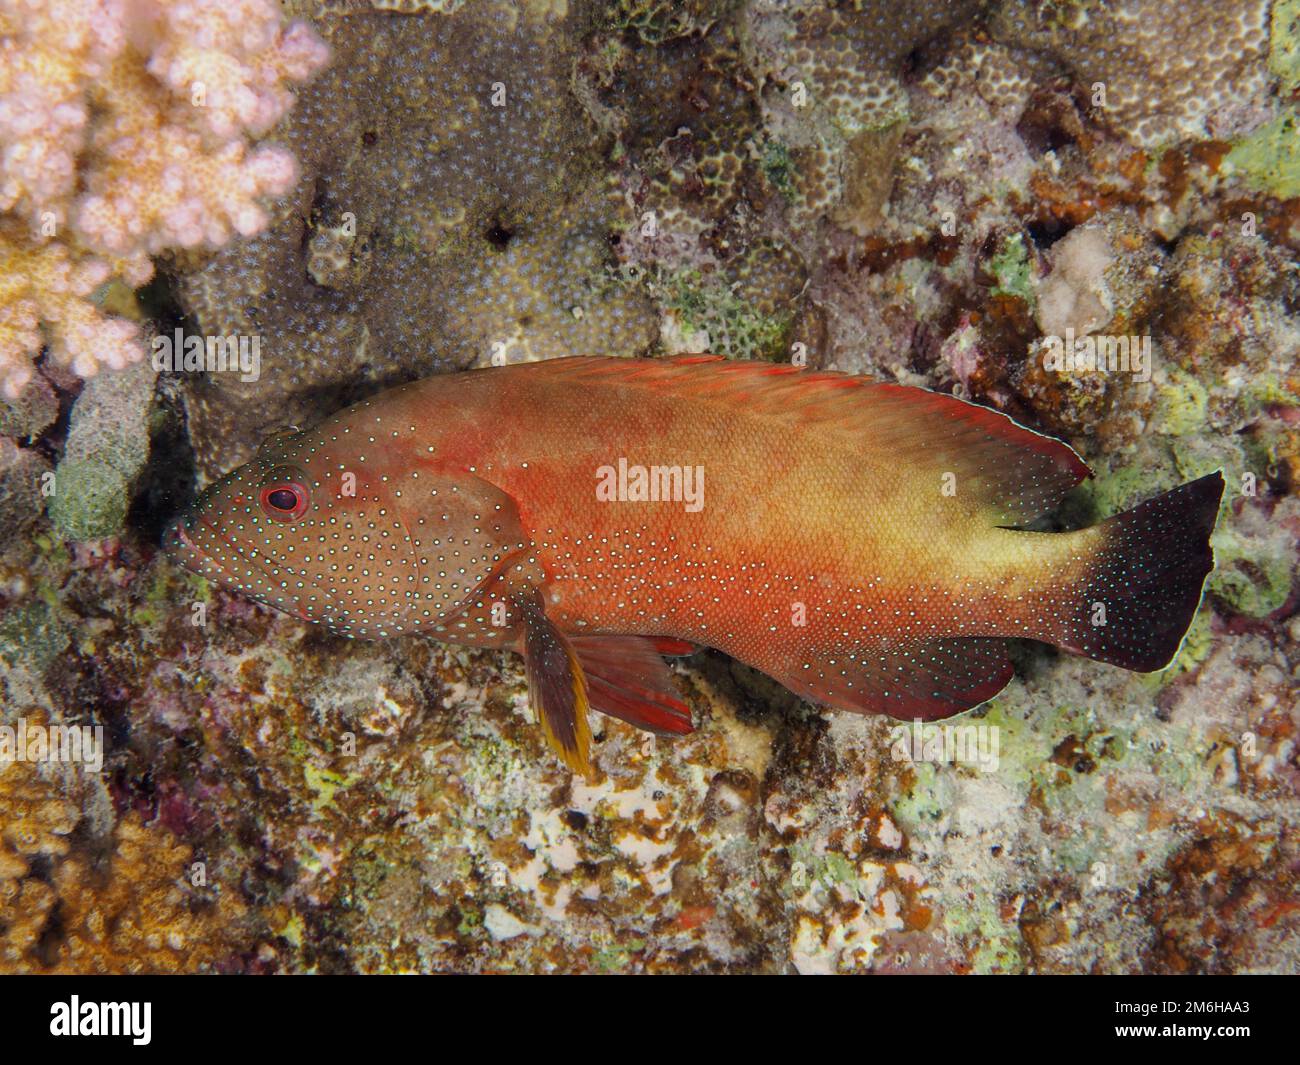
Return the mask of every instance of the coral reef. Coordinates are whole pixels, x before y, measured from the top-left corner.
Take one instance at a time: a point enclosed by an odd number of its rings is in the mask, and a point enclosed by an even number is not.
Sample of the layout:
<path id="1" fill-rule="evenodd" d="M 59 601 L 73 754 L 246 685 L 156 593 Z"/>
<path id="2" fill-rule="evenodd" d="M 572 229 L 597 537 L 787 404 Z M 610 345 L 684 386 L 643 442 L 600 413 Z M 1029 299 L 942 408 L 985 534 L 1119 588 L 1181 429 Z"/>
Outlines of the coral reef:
<path id="1" fill-rule="evenodd" d="M 113 268 L 103 258 L 76 256 L 63 244 L 34 245 L 20 228 L 5 220 L 0 235 L 0 364 L 5 397 L 13 402 L 25 391 L 34 374 L 30 358 L 48 342 L 52 358 L 81 376 L 90 376 L 102 365 L 117 369 L 141 357 L 138 326 L 127 320 L 105 316 L 90 299 L 111 274 Z M 133 263 L 128 276 L 137 285 L 148 279 L 149 269 Z"/>
<path id="2" fill-rule="evenodd" d="M 0 773 L 0 964 L 5 972 L 82 974 L 199 971 L 233 967 L 244 908 L 231 894 L 204 890 L 202 863 L 194 864 L 191 850 L 159 826 L 147 827 L 134 811 L 121 816 L 108 839 L 89 842 L 77 830 L 83 819 L 81 808 L 29 764 L 14 763 Z"/>
<path id="3" fill-rule="evenodd" d="M 1113 299 L 1105 279 L 1106 269 L 1117 259 L 1104 230 L 1098 227 L 1085 226 L 1074 229 L 1051 248 L 1052 272 L 1040 282 L 1036 292 L 1036 320 L 1043 335 L 1064 336 L 1068 329 L 1080 337 L 1098 331 L 1110 322 L 1113 314 Z"/>
<path id="4" fill-rule="evenodd" d="M 990 30 L 997 41 L 1048 59 L 1088 93 L 1093 108 L 1112 129 L 1132 143 L 1149 148 L 1184 140 L 1241 136 L 1260 121 L 1271 84 L 1267 62 L 1272 4 L 1265 0 L 1225 4 L 1208 0 L 1172 5 L 1156 0 L 1120 0 L 1107 4 L 1049 3 L 1038 0 L 1014 0 L 999 7 Z M 1216 44 L 1199 52 L 1187 49 L 1186 41 L 1211 34 Z"/>
<path id="5" fill-rule="evenodd" d="M 70 429 L 52 484 L 49 513 L 57 529 L 68 539 L 79 541 L 99 539 L 119 533 L 124 526 L 133 484 L 148 459 L 149 442 L 148 416 L 153 398 L 156 373 L 148 363 L 140 362 L 119 371 L 98 374 L 89 381 L 72 408 Z"/>
<path id="6" fill-rule="evenodd" d="M 0 537 L 8 543 L 27 535 L 36 528 L 42 509 L 40 490 L 43 476 L 49 469 L 49 464 L 39 453 L 20 447 L 8 438 L 0 437 Z"/>
<path id="7" fill-rule="evenodd" d="M 598 351 L 636 355 L 647 350 L 657 331 L 647 300 L 616 275 L 606 236 L 610 216 L 598 175 L 598 139 L 569 88 L 576 43 L 564 23 L 528 7 L 488 3 L 424 20 L 357 8 L 316 22 L 336 57 L 330 69 L 308 88 L 280 132 L 302 164 L 302 176 L 270 231 L 250 243 L 235 244 L 180 271 L 181 304 L 205 334 L 265 336 L 268 371 L 255 383 L 217 375 L 193 382 L 187 392 L 190 432 L 202 471 L 210 477 L 244 460 L 272 429 L 312 421 L 351 395 L 443 369 Z"/>
<path id="8" fill-rule="evenodd" d="M 763 93 L 766 126 L 794 158 L 799 218 L 807 223 L 825 214 L 849 230 L 865 235 L 877 224 L 890 190 L 890 176 L 911 106 L 901 77 L 910 58 L 987 6 L 982 0 L 832 5 L 817 2 L 771 3 L 761 0 L 749 12 L 756 48 L 754 71 L 770 87 Z"/>
<path id="9" fill-rule="evenodd" d="M 308 20 L 334 60 L 307 85 L 321 52 L 272 5 L 226 3 L 213 53 L 168 28 L 216 13 L 217 4 L 169 4 L 145 52 L 86 27 L 122 25 L 117 4 L 83 4 L 15 64 L 22 35 L 62 4 L 1 2 L 0 129 L 39 114 L 53 154 L 2 157 L 0 349 L 9 397 L 0 406 L 0 723 L 101 724 L 108 741 L 102 777 L 64 766 L 0 765 L 0 970 L 338 972 L 1285 972 L 1300 965 L 1296 824 L 1300 824 L 1300 373 L 1300 174 L 1294 154 L 1300 11 L 1292 0 L 870 3 L 799 1 L 292 0 L 286 14 Z M 674 743 L 601 720 L 592 780 L 575 779 L 544 754 L 514 657 L 411 639 L 355 644 L 214 589 L 157 558 L 157 530 L 194 487 L 245 458 L 270 430 L 309 420 L 388 384 L 443 370 L 582 352 L 630 355 L 703 350 L 859 372 L 960 394 L 1069 441 L 1095 471 L 1057 519 L 1084 525 L 1216 468 L 1227 482 L 1206 598 L 1171 669 L 1140 676 L 1029 645 L 1016 649 L 1017 678 L 995 701 L 955 720 L 997 743 L 980 758 L 927 758 L 892 721 L 824 714 L 722 656 L 702 651 L 670 667 L 699 729 Z M 126 91 L 145 93 L 204 188 L 159 184 L 125 244 L 78 219 L 124 172 L 90 149 Z M 142 364 L 75 379 L 175 329 L 261 343 L 261 375 L 160 373 Z M 53 202 L 58 232 L 41 240 L 35 186 L 79 175 Z M 161 284 L 132 308 L 124 290 L 161 249 Z M 1070 330 L 1102 363 L 1066 366 L 1050 357 Z M 156 181 L 161 142 L 147 142 L 132 180 Z M 47 61 L 55 42 L 77 61 L 61 90 Z M 207 82 L 209 110 L 189 113 L 192 81 Z M 263 60 L 229 67 L 213 57 L 239 49 Z M 232 44 L 236 12 L 258 32 Z"/>

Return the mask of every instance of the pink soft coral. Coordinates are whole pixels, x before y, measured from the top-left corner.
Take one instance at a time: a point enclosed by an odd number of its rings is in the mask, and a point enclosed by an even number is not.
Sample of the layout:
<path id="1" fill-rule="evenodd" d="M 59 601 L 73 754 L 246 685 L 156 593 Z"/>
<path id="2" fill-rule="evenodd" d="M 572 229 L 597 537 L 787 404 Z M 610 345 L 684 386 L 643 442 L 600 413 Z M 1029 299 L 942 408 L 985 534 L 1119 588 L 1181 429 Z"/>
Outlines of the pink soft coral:
<path id="1" fill-rule="evenodd" d="M 264 202 L 283 196 L 296 181 L 296 164 L 287 151 L 249 143 L 272 128 L 294 102 L 289 86 L 307 78 L 328 60 L 327 48 L 305 23 L 284 24 L 275 0 L 0 0 L 0 257 L 6 270 L 27 271 L 21 284 L 11 273 L 0 285 L 0 388 L 14 396 L 31 376 L 31 358 L 47 341 L 51 356 L 83 375 L 142 355 L 136 329 L 106 317 L 86 298 L 113 272 L 137 287 L 152 275 L 151 256 L 172 248 L 212 248 L 263 229 L 268 223 Z"/>
<path id="2" fill-rule="evenodd" d="M 87 256 L 74 258 L 68 247 L 55 241 L 36 245 L 11 225 L 0 227 L 0 385 L 6 398 L 15 399 L 32 376 L 30 353 L 48 342 L 52 358 L 82 376 L 92 375 L 102 364 L 116 369 L 140 357 L 139 327 L 130 321 L 104 316 L 88 298 L 114 271 L 107 261 Z"/>

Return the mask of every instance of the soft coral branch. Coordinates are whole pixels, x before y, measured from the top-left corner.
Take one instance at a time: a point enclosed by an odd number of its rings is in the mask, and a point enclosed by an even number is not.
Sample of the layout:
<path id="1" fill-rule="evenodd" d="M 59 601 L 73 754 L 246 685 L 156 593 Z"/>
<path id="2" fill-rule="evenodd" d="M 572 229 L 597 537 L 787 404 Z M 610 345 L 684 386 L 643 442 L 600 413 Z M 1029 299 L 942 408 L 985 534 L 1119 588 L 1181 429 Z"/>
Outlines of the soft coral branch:
<path id="1" fill-rule="evenodd" d="M 47 344 L 52 357 L 85 377 L 101 365 L 117 366 L 143 354 L 135 327 L 104 316 L 87 298 L 113 272 L 137 287 L 153 275 L 150 257 L 172 248 L 212 248 L 262 230 L 268 222 L 265 204 L 289 192 L 297 178 L 296 163 L 285 150 L 250 143 L 275 125 L 294 102 L 290 86 L 307 78 L 327 62 L 328 49 L 305 23 L 283 24 L 278 4 L 264 0 L 0 0 L 0 252 L 5 276 L 0 283 L 0 389 L 15 396 L 32 376 L 32 358 Z"/>

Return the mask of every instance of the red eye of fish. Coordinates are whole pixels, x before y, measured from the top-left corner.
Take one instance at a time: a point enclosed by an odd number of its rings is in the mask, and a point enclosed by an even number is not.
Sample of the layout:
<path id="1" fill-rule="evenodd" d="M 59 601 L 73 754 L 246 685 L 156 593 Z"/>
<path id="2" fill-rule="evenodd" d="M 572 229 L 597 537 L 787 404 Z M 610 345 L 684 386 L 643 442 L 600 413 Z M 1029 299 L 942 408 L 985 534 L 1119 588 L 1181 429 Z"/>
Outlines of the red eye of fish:
<path id="1" fill-rule="evenodd" d="M 295 521 L 306 512 L 308 505 L 307 492 L 302 485 L 292 482 L 270 484 L 262 488 L 259 497 L 262 510 L 269 518 L 279 521 Z"/>

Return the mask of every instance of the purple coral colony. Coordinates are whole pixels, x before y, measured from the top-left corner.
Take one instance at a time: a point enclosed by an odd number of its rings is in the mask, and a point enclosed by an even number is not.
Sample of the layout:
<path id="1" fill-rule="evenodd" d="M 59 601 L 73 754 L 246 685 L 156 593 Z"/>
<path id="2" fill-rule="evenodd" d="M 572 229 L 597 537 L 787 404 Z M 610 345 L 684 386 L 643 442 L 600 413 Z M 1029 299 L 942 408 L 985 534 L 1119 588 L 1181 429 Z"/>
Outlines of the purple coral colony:
<path id="1" fill-rule="evenodd" d="M 0 973 L 1293 973 L 1300 970 L 1300 270 L 1300 0 L 0 0 Z M 342 503 L 386 476 L 360 446 L 330 480 L 342 433 L 370 434 L 366 413 L 326 420 L 393 387 L 440 376 L 535 380 L 563 381 L 566 402 L 400 407 L 402 446 L 545 440 L 561 410 L 608 454 L 610 505 L 692 517 L 691 466 L 673 467 L 686 500 L 642 494 L 600 403 L 612 373 L 693 384 L 655 394 L 654 417 L 678 430 L 714 391 L 771 423 L 746 439 L 756 554 L 791 507 L 792 433 L 815 448 L 843 429 L 843 374 L 927 398 L 920 417 L 872 436 L 871 468 L 885 478 L 878 523 L 948 544 L 923 515 L 979 477 L 1023 490 L 986 523 L 1070 535 L 1195 481 L 1196 505 L 1151 510 L 1106 579 L 1147 582 L 1141 631 L 1119 646 L 1104 592 L 1078 607 L 1063 645 L 1131 670 L 1016 639 L 976 668 L 947 636 L 928 660 L 944 681 L 926 713 L 833 713 L 859 696 L 763 665 L 800 641 L 800 593 L 733 656 L 701 626 L 601 642 L 565 622 L 529 521 L 546 509 L 465 458 L 444 497 L 453 536 L 415 571 L 402 603 L 459 602 L 411 631 L 372 611 L 392 551 L 441 543 L 403 500 L 392 533 L 321 524 L 319 570 L 374 566 L 345 612 L 267 562 L 325 478 Z M 667 521 L 608 555 L 598 534 L 569 545 L 628 596 L 645 590 L 642 565 L 692 557 Z M 820 503 L 804 546 L 812 558 L 861 526 Z M 1082 554 L 1020 569 L 1015 592 L 1092 572 Z M 1015 436 L 993 467 L 970 461 L 971 429 Z M 736 581 L 706 545 L 676 581 Z M 268 537 L 254 550 L 205 505 L 217 497 Z M 699 502 L 730 499 L 715 455 L 699 467 Z M 578 355 L 649 361 L 575 370 L 522 366 Z M 903 617 L 878 640 L 913 664 Z M 952 557 L 937 549 L 919 563 L 943 579 Z M 908 474 L 934 438 L 934 477 Z M 471 613 L 480 639 L 443 642 Z"/>

